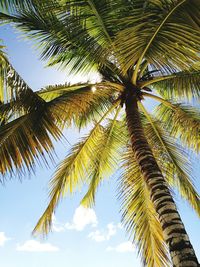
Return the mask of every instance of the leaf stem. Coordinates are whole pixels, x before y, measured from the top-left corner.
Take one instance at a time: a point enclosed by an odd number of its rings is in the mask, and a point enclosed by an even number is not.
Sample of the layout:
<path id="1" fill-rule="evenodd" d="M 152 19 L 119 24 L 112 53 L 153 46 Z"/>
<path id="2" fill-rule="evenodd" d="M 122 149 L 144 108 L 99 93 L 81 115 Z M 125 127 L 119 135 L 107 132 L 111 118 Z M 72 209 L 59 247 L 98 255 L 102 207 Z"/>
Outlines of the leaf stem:
<path id="1" fill-rule="evenodd" d="M 154 95 L 153 95 L 149 93 L 144 92 L 143 95 L 144 96 L 149 97 L 162 103 L 166 106 L 172 109 L 176 109 L 176 106 L 175 106 L 168 101 L 158 96 Z"/>

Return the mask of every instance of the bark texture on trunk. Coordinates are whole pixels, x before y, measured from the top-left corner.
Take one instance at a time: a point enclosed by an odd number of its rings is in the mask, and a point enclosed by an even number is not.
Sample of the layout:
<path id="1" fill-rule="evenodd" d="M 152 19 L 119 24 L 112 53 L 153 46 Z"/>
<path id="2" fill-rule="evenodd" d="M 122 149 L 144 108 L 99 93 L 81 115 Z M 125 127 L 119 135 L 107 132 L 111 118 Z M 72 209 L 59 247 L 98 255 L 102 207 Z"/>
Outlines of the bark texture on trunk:
<path id="1" fill-rule="evenodd" d="M 200 266 L 183 224 L 174 202 L 167 184 L 155 159 L 152 152 L 150 147 L 146 139 L 143 128 L 141 122 L 140 115 L 138 111 L 136 96 L 130 90 L 127 94 L 125 99 L 126 113 L 127 122 L 129 133 L 131 138 L 132 148 L 136 159 L 139 164 L 142 173 L 150 191 L 151 198 L 153 202 L 159 218 L 164 234 L 165 239 L 170 251 L 171 259 L 174 267 L 195 267 Z"/>

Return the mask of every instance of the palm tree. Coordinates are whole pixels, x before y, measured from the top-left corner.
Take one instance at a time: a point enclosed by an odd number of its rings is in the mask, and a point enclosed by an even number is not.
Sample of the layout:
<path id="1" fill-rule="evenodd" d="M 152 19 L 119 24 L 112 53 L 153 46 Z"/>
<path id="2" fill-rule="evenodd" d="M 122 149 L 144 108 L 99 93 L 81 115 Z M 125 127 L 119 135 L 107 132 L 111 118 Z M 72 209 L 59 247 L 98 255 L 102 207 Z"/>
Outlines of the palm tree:
<path id="1" fill-rule="evenodd" d="M 1 164 L 4 168 L 2 172 L 9 171 L 13 165 L 19 169 L 30 166 L 34 160 L 31 153 L 36 157 L 39 151 L 44 157 L 42 148 L 46 148 L 45 144 L 50 142 L 48 133 L 44 137 L 34 123 L 36 116 L 45 131 L 56 137 L 60 136 L 59 129 L 72 124 L 80 128 L 93 125 L 89 134 L 74 146 L 68 156 L 62 161 L 50 183 L 49 204 L 33 232 L 48 233 L 51 227 L 52 216 L 61 198 L 68 193 L 73 193 L 76 188 L 88 183 L 88 190 L 81 203 L 86 206 L 95 204 L 95 195 L 98 187 L 106 177 L 111 175 L 120 167 L 122 172 L 119 188 L 119 196 L 121 200 L 122 220 L 127 230 L 138 246 L 144 266 L 169 266 L 168 252 L 173 266 L 199 266 L 198 261 L 172 197 L 171 189 L 176 188 L 183 198 L 187 200 L 195 211 L 200 215 L 199 196 L 190 177 L 190 165 L 185 148 L 200 153 L 200 111 L 190 103 L 199 99 L 200 90 L 200 72 L 199 57 L 200 45 L 199 24 L 200 6 L 197 0 L 151 0 L 147 1 L 135 0 L 110 0 L 50 1 L 26 0 L 20 1 L 3 0 L 1 5 L 7 12 L 1 12 L 0 17 L 3 22 L 10 22 L 26 33 L 28 37 L 37 39 L 43 58 L 49 58 L 49 65 L 59 64 L 74 73 L 87 73 L 93 69 L 100 74 L 101 81 L 94 84 L 86 84 L 50 86 L 35 93 L 29 89 L 33 98 L 29 101 L 22 94 L 23 109 L 24 115 L 5 124 L 0 132 L 3 137 L 10 134 L 1 141 Z M 153 99 L 159 103 L 154 114 L 146 110 L 145 99 Z M 21 137 L 26 138 L 25 150 L 20 150 L 20 160 L 18 160 L 16 149 Z M 23 117 L 31 117 L 31 127 L 28 136 L 24 126 Z M 35 114 L 39 109 L 52 115 L 38 118 Z M 13 101 L 16 112 L 20 111 L 17 96 Z M 13 128 L 20 119 L 20 128 L 13 133 Z M 41 149 L 37 149 L 36 141 L 40 140 Z M 15 88 L 14 81 L 11 88 Z"/>

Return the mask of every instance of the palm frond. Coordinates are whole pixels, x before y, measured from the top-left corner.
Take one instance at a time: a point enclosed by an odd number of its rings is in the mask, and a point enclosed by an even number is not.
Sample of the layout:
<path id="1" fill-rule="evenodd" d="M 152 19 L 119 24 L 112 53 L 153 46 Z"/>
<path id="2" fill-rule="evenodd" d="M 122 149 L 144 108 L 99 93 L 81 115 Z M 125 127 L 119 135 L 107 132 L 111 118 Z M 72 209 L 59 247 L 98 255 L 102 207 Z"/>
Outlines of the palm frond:
<path id="1" fill-rule="evenodd" d="M 39 161 L 40 157 L 45 161 L 48 152 L 51 159 L 51 152 L 53 149 L 53 144 L 51 138 L 52 137 L 57 140 L 61 137 L 61 133 L 55 123 L 55 120 L 50 112 L 45 108 L 43 108 L 29 113 L 3 125 L 1 125 L 0 130 L 0 171 L 3 175 L 7 172 L 12 174 L 16 169 L 23 172 L 26 168 L 29 172 L 34 166 L 36 161 Z"/>
<path id="2" fill-rule="evenodd" d="M 116 40 L 116 44 L 125 60 L 126 70 L 127 70 L 136 64 L 136 66 L 133 77 L 133 83 L 136 84 L 139 71 L 139 69 L 144 60 L 147 60 L 153 69 L 159 69 L 164 67 L 174 73 L 173 69 L 182 70 L 188 69 L 195 62 L 199 62 L 198 50 L 199 52 L 199 25 L 194 26 L 194 20 L 197 21 L 200 13 L 200 8 L 196 1 L 188 1 L 184 0 L 180 1 L 174 0 L 172 1 L 149 1 L 141 7 L 136 8 L 132 14 L 124 19 L 123 23 L 126 24 L 126 28 L 118 33 Z M 192 11 L 194 11 L 194 15 L 192 19 L 191 15 Z"/>
<path id="3" fill-rule="evenodd" d="M 36 108 L 40 103 L 42 107 L 45 102 L 37 95 L 36 95 L 9 62 L 7 57 L 4 52 L 5 51 L 0 50 L 0 99 L 1 103 L 0 114 L 4 113 L 4 115 L 7 113 L 12 112 L 15 117 L 27 113 L 32 110 Z"/>
<path id="4" fill-rule="evenodd" d="M 57 170 L 54 176 L 50 182 L 50 191 L 49 196 L 50 200 L 48 205 L 45 211 L 39 220 L 36 226 L 33 231 L 33 233 L 37 233 L 35 232 L 46 234 L 50 231 L 52 222 L 52 216 L 61 198 L 65 196 L 68 193 L 72 193 L 79 187 L 88 182 L 88 178 L 96 166 L 96 162 L 99 155 L 98 150 L 98 142 L 102 143 L 104 135 L 104 128 L 101 124 L 103 120 L 107 117 L 109 113 L 113 111 L 116 106 L 115 104 L 110 110 L 105 113 L 98 123 L 96 123 L 94 127 L 91 131 L 88 136 L 74 146 L 68 156 L 62 161 Z"/>
<path id="5" fill-rule="evenodd" d="M 21 78 L 15 70 L 10 63 L 4 50 L 6 49 L 4 48 L 6 47 L 2 46 L 0 48 L 0 101 L 3 102 L 7 102 L 13 99 L 17 94 L 19 90 L 23 90 L 27 85 L 23 82 L 21 81 L 22 79 Z"/>
<path id="6" fill-rule="evenodd" d="M 119 196 L 121 200 L 122 223 L 125 225 L 127 231 L 136 244 L 139 250 L 140 255 L 143 260 L 143 266 L 153 267 L 155 266 L 160 267 L 164 267 L 170 266 L 167 249 L 164 240 L 162 229 L 157 217 L 156 211 L 150 198 L 150 195 L 146 184 L 142 175 L 139 167 L 135 160 L 131 147 L 129 147 L 128 151 L 125 153 L 123 167 L 124 171 L 119 186 Z"/>
<path id="7" fill-rule="evenodd" d="M 79 89 L 84 87 L 85 89 L 86 87 L 88 88 L 93 86 L 87 83 L 71 84 L 73 85 L 69 84 L 65 84 L 51 85 L 41 89 L 38 91 L 36 91 L 37 94 L 46 101 L 50 101 L 66 93 L 67 92 L 75 91 Z"/>
<path id="8" fill-rule="evenodd" d="M 170 135 L 180 139 L 183 145 L 187 146 L 188 148 L 192 149 L 197 153 L 199 153 L 200 149 L 200 113 L 198 109 L 194 107 L 188 105 L 178 104 L 171 104 L 171 106 L 170 107 L 164 104 L 161 104 L 157 107 L 156 112 L 156 116 L 159 120 L 163 122 L 164 127 L 169 131 Z"/>
<path id="9" fill-rule="evenodd" d="M 89 207 L 95 204 L 95 198 L 96 192 L 98 188 L 102 182 L 106 177 L 109 177 L 119 168 L 118 163 L 120 159 L 123 148 L 127 141 L 127 136 L 124 130 L 125 126 L 122 121 L 117 121 L 117 118 L 122 107 L 119 107 L 113 119 L 109 121 L 109 122 L 104 128 L 104 135 L 98 145 L 98 157 L 96 157 L 96 162 L 95 167 L 91 173 L 90 177 L 91 177 L 88 190 L 81 202 L 82 205 Z"/>
<path id="10" fill-rule="evenodd" d="M 61 95 L 53 99 L 49 102 L 49 106 L 52 111 L 61 121 L 62 125 L 66 122 L 70 125 L 72 123 L 79 127 L 83 127 L 92 121 L 96 121 L 100 119 L 103 114 L 110 108 L 117 99 L 119 93 L 118 88 L 111 84 L 102 83 L 94 85 L 95 89 L 93 92 L 93 86 L 88 86 L 80 88 L 68 88 L 70 90 L 60 91 Z M 113 93 L 115 89 L 116 93 Z"/>
<path id="11" fill-rule="evenodd" d="M 200 71 L 198 70 L 189 71 L 185 71 L 177 73 L 167 76 L 159 76 L 149 81 L 145 82 L 144 81 L 142 86 L 147 86 L 151 85 L 152 88 L 156 90 L 159 94 L 165 98 L 170 99 L 184 99 L 190 100 L 199 98 L 200 94 Z"/>
<path id="12" fill-rule="evenodd" d="M 34 93 L 9 62 L 5 53 L 1 49 L 0 54 L 0 97 L 1 95 L 0 102 L 0 134 L 1 138 L 0 145 L 0 152 L 1 156 L 0 165 L 0 172 L 4 175 L 8 172 L 12 174 L 16 169 L 22 172 L 27 169 L 29 172 L 34 166 L 35 162 L 42 158 L 45 162 L 46 154 L 51 152 L 53 148 L 51 137 L 57 139 L 61 137 L 61 134 L 56 124 L 56 120 L 52 113 L 48 110 L 48 106 L 44 100 Z"/>
<path id="13" fill-rule="evenodd" d="M 0 8 L 6 11 L 10 11 L 14 13 L 17 13 L 21 11 L 21 10 L 28 9 L 32 8 L 33 9 L 39 5 L 44 8 L 46 5 L 46 8 L 50 9 L 50 7 L 54 7 L 54 8 L 58 5 L 58 1 L 56 0 L 43 0 L 42 2 L 39 0 L 1 0 L 0 4 Z M 46 10 L 47 12 L 47 9 Z"/>
<path id="14" fill-rule="evenodd" d="M 109 6 L 107 2 L 107 1 L 104 0 L 100 3 L 99 1 L 93 0 L 86 0 L 88 1 L 83 1 L 85 2 L 85 6 L 83 7 L 81 11 L 85 13 L 87 13 L 86 27 L 87 27 L 89 32 L 91 36 L 97 37 L 99 43 L 100 43 L 104 46 L 112 43 L 111 37 L 109 32 L 104 22 L 108 20 L 107 18 L 110 17 L 111 6 L 112 2 L 111 1 Z"/>
<path id="15" fill-rule="evenodd" d="M 5 10 L 12 9 L 16 9 L 22 7 L 24 8 L 25 6 L 30 4 L 31 1 L 27 0 L 2 0 L 0 3 L 0 8 L 7 9 Z"/>
<path id="16" fill-rule="evenodd" d="M 2 45 L 0 45 L 0 101 L 3 102 L 4 100 L 4 87 L 6 76 L 6 72 L 8 65 L 8 61 L 6 59 L 4 50 L 4 46 Z"/>
<path id="17" fill-rule="evenodd" d="M 78 1 L 53 1 L 47 0 L 43 2 L 36 0 L 32 0 L 33 8 L 31 5 L 26 7 L 15 8 L 13 12 L 0 13 L 0 20 L 6 23 L 14 23 L 15 26 L 24 32 L 30 37 L 40 41 L 39 47 L 42 51 L 41 56 L 49 60 L 49 65 L 58 64 L 71 70 L 72 73 L 79 72 L 87 72 L 94 69 L 99 70 L 105 66 L 109 67 L 110 63 L 117 62 L 118 66 L 122 62 L 112 41 L 120 27 L 116 25 L 117 19 L 123 17 L 124 10 L 128 10 L 131 4 L 123 1 L 104 1 L 100 3 L 96 0 Z M 55 7 L 52 7 L 52 2 L 54 3 Z"/>
<path id="18" fill-rule="evenodd" d="M 162 123 L 159 121 L 157 121 L 152 117 L 143 109 L 146 120 L 146 122 L 143 118 L 143 122 L 146 136 L 151 147 L 162 172 L 166 179 L 169 184 L 177 189 L 182 197 L 185 198 L 197 213 L 200 217 L 200 197 L 193 183 L 191 175 L 191 165 L 188 159 L 188 156 L 183 148 L 177 142 L 177 141 L 172 138 L 167 131 L 162 129 Z"/>
<path id="19" fill-rule="evenodd" d="M 68 8 L 63 11 L 61 7 L 58 17 L 56 12 L 47 11 L 46 13 L 38 6 L 34 6 L 34 9 L 30 8 L 20 9 L 17 14 L 7 14 L 1 13 L 0 16 L 1 20 L 10 23 L 14 22 L 18 28 L 27 33 L 27 35 L 40 41 L 39 47 L 42 49 L 42 58 L 49 59 L 49 65 L 60 63 L 64 67 L 69 66 L 74 75 L 75 72 L 87 72 L 104 63 L 107 58 L 101 55 L 108 54 L 107 47 L 103 47 L 98 42 L 98 40 L 89 34 L 85 27 L 85 18 L 81 19 L 82 16 L 85 17 L 83 13 L 80 18 L 70 12 L 71 8 L 70 4 Z"/>

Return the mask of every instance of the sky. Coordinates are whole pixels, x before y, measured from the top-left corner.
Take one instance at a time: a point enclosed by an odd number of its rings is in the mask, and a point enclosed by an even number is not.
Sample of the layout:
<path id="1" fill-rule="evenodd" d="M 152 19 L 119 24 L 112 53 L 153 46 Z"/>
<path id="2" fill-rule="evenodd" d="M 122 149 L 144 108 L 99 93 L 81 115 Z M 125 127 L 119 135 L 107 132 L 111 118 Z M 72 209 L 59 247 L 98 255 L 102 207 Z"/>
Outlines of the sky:
<path id="1" fill-rule="evenodd" d="M 60 204 L 56 212 L 53 222 L 53 231 L 45 238 L 35 238 L 30 234 L 46 206 L 48 199 L 48 182 L 54 171 L 57 163 L 66 155 L 70 148 L 70 144 L 73 144 L 79 137 L 78 133 L 71 130 L 67 130 L 66 135 L 69 142 L 59 143 L 55 146 L 58 157 L 55 164 L 52 164 L 48 169 L 44 166 L 37 166 L 35 175 L 30 177 L 26 177 L 20 182 L 18 179 L 6 180 L 5 184 L 0 185 L 0 208 L 1 212 L 0 229 L 0 255 L 2 267 L 58 267 L 62 266 L 73 267 L 108 267 L 112 266 L 119 267 L 132 267 L 141 266 L 135 246 L 131 243 L 120 222 L 120 216 L 119 212 L 120 206 L 117 200 L 117 176 L 112 177 L 112 179 L 105 182 L 98 191 L 96 203 L 95 207 L 91 209 L 85 209 L 79 205 L 83 192 L 79 192 L 63 200 Z M 63 83 L 71 79 L 74 83 L 80 81 L 81 77 L 68 77 L 65 71 L 59 71 L 54 68 L 46 68 L 45 63 L 39 60 L 38 52 L 35 51 L 32 43 L 25 41 L 21 38 L 19 38 L 19 34 L 8 26 L 0 27 L 0 38 L 4 40 L 10 61 L 29 86 L 35 90 L 39 89 L 47 85 Z M 197 255 L 200 259 L 200 220 L 183 200 L 175 196 L 180 213 Z M 200 183 L 199 179 L 200 167 L 196 160 L 193 165 L 195 171 L 191 174 L 197 177 L 197 187 L 200 192 Z M 91 76 L 90 79 L 96 79 Z"/>

